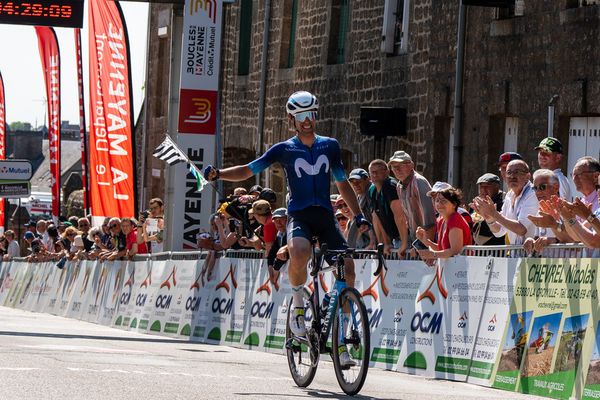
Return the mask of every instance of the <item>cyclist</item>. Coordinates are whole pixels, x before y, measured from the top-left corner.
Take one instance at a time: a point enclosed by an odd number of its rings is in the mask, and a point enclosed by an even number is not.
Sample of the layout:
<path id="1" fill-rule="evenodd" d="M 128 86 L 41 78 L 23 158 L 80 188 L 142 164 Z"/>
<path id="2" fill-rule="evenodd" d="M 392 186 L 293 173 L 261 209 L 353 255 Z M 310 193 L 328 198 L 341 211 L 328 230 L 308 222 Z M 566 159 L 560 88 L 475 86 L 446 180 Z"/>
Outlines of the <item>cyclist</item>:
<path id="1" fill-rule="evenodd" d="M 317 135 L 315 129 L 318 107 L 317 97 L 306 91 L 299 91 L 292 94 L 287 101 L 286 108 L 289 125 L 297 133 L 292 138 L 274 145 L 259 158 L 245 165 L 240 165 L 220 170 L 208 165 L 204 170 L 204 177 L 210 181 L 220 179 L 228 181 L 242 181 L 262 171 L 274 163 L 279 163 L 285 168 L 289 193 L 287 239 L 290 262 L 288 267 L 294 307 L 290 328 L 293 334 L 298 337 L 306 336 L 302 290 L 307 279 L 307 263 L 311 256 L 311 238 L 316 236 L 321 243 L 327 243 L 330 249 L 345 249 L 347 245 L 335 219 L 330 199 L 330 177 L 332 173 L 339 192 L 352 212 L 357 226 L 361 227 L 370 225 L 361 213 L 356 196 L 347 180 L 341 160 L 339 143 L 333 138 Z M 354 265 L 352 259 L 346 259 L 345 272 L 348 286 L 353 287 L 355 278 Z M 343 367 L 356 365 L 355 361 L 350 358 L 345 345 L 338 349 Z"/>

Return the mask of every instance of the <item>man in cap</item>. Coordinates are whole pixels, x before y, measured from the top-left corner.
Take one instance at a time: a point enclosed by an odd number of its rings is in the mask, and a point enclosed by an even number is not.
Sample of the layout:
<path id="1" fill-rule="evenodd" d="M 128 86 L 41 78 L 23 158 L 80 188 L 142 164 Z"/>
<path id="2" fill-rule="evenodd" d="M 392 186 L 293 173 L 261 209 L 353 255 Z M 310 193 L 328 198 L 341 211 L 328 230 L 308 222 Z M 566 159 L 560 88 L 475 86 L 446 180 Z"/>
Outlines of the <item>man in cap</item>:
<path id="1" fill-rule="evenodd" d="M 508 236 L 509 244 L 522 245 L 526 238 L 535 236 L 536 227 L 528 218 L 529 215 L 536 215 L 539 208 L 539 203 L 535 194 L 532 183 L 530 181 L 531 175 L 528 164 L 521 160 L 513 160 L 507 164 L 506 175 L 507 183 L 510 189 L 505 198 L 502 209 L 499 213 L 489 195 L 484 198 L 479 197 L 475 198 L 473 202 L 475 210 L 484 217 L 493 234 L 497 237 Z"/>
<path id="2" fill-rule="evenodd" d="M 504 192 L 500 189 L 501 183 L 500 179 L 496 174 L 486 173 L 478 178 L 476 183 L 478 187 L 478 196 L 483 199 L 489 197 L 495 205 L 497 211 L 501 212 L 504 200 Z M 490 246 L 495 245 L 503 245 L 507 242 L 505 236 L 497 237 L 492 233 L 487 223 L 483 217 L 473 209 L 472 203 L 471 217 L 473 221 L 473 238 L 475 243 L 479 245 L 486 245 Z"/>
<path id="3" fill-rule="evenodd" d="M 260 185 L 253 185 L 248 192 L 248 195 L 251 195 L 258 196 L 263 189 Z"/>
<path id="4" fill-rule="evenodd" d="M 389 254 L 392 248 L 399 249 L 400 256 L 404 256 L 409 244 L 407 231 L 406 220 L 397 192 L 397 181 L 389 176 L 389 170 L 385 161 L 380 159 L 374 159 L 369 166 L 369 173 L 373 184 L 369 189 L 369 200 L 372 211 L 373 224 L 376 235 L 379 242 L 384 244 L 384 253 Z"/>
<path id="5" fill-rule="evenodd" d="M 501 175 L 502 181 L 505 185 L 507 183 L 506 171 L 508 163 L 514 160 L 523 160 L 522 156 L 518 153 L 514 152 L 506 152 L 501 154 L 499 158 L 498 164 L 499 171 Z"/>
<path id="6" fill-rule="evenodd" d="M 369 201 L 368 192 L 372 184 L 369 177 L 369 173 L 365 170 L 361 168 L 356 168 L 351 171 L 348 177 L 348 181 L 349 181 L 357 197 L 361 210 L 367 219 L 372 223 L 372 212 Z"/>
<path id="7" fill-rule="evenodd" d="M 258 197 L 258 199 L 265 200 L 269 202 L 272 209 L 275 209 L 276 204 L 277 200 L 277 196 L 275 192 L 270 188 L 263 188 Z"/>
<path id="8" fill-rule="evenodd" d="M 404 151 L 396 151 L 390 159 L 388 163 L 390 169 L 398 180 L 397 191 L 407 220 L 408 230 L 407 240 L 411 243 L 416 239 L 416 231 L 418 227 L 422 227 L 426 231 L 427 237 L 432 241 L 434 237 L 435 225 L 436 218 L 432 200 L 427 197 L 427 193 L 431 191 L 431 186 L 427 179 L 414 170 L 414 163 L 410 155 Z"/>
<path id="9" fill-rule="evenodd" d="M 563 156 L 563 147 L 561 143 L 558 139 L 551 137 L 545 137 L 534 150 L 538 150 L 538 162 L 541 169 L 547 169 L 554 172 L 559 182 L 560 188 L 560 197 L 565 199 L 570 202 L 572 198 L 571 193 L 571 189 L 568 178 L 565 176 L 560 168 Z"/>

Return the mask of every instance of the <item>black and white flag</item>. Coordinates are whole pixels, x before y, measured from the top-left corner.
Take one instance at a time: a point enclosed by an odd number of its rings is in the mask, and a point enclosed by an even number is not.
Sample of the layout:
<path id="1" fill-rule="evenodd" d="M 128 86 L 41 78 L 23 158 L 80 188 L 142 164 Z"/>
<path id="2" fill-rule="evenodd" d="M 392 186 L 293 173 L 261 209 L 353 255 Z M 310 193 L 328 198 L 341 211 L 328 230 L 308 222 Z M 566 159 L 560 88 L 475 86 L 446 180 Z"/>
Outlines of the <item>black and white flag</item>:
<path id="1" fill-rule="evenodd" d="M 165 140 L 153 151 L 153 156 L 160 159 L 164 161 L 168 164 L 172 166 L 182 162 L 189 162 L 188 158 L 185 155 L 179 148 L 171 139 L 167 134 Z"/>

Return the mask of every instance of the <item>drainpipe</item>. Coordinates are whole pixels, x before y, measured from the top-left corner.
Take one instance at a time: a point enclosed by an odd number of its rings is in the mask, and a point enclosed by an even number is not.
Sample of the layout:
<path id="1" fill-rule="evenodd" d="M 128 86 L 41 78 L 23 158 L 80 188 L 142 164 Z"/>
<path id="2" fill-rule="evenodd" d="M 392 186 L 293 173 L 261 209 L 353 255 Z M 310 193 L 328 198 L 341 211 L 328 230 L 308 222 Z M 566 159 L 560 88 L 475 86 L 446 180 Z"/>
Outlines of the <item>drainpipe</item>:
<path id="1" fill-rule="evenodd" d="M 555 106 L 557 99 L 558 101 L 559 96 L 558 94 L 554 94 L 550 100 L 548 106 L 548 121 L 547 136 L 549 137 L 553 137 L 553 130 L 555 111 Z"/>
<path id="2" fill-rule="evenodd" d="M 264 131 L 265 96 L 268 67 L 267 63 L 268 61 L 269 40 L 270 20 L 270 12 L 271 0 L 265 0 L 265 5 L 264 26 L 263 35 L 260 82 L 259 95 L 259 100 L 257 136 L 258 140 L 256 144 L 256 159 L 262 154 Z M 255 175 L 256 184 L 260 184 L 261 173 Z"/>
<path id="3" fill-rule="evenodd" d="M 452 180 L 451 184 L 459 188 L 461 177 L 462 134 L 463 126 L 463 86 L 464 64 L 465 47 L 466 25 L 466 7 L 461 1 L 459 7 L 458 26 L 457 49 L 455 85 L 454 110 L 454 131 L 452 147 L 453 154 L 452 173 Z"/>

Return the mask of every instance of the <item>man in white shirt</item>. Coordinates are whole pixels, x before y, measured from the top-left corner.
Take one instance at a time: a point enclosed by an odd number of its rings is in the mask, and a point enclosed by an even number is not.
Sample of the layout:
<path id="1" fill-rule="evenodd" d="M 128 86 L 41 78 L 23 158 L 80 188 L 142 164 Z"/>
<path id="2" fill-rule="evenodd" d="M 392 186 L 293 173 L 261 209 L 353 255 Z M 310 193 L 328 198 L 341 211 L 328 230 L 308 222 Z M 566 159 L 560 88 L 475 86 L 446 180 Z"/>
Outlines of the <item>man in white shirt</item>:
<path id="1" fill-rule="evenodd" d="M 576 190 L 583 194 L 582 202 L 587 206 L 590 206 L 593 213 L 599 208 L 598 195 L 596 188 L 598 181 L 598 177 L 600 174 L 600 162 L 592 157 L 587 156 L 579 159 L 573 169 L 573 178 L 576 188 Z"/>
<path id="2" fill-rule="evenodd" d="M 4 260 L 7 261 L 13 259 L 11 258 L 20 257 L 20 248 L 19 244 L 15 239 L 15 233 L 11 230 L 7 230 L 5 233 L 5 237 L 8 242 L 7 252 L 4 256 Z"/>
<path id="3" fill-rule="evenodd" d="M 563 147 L 561 143 L 558 139 L 551 137 L 545 137 L 534 150 L 538 150 L 538 163 L 541 169 L 547 169 L 554 172 L 559 182 L 560 188 L 560 197 L 568 201 L 572 200 L 571 188 L 567 177 L 562 172 L 560 168 L 563 156 Z"/>
<path id="4" fill-rule="evenodd" d="M 518 245 L 522 244 L 526 238 L 534 237 L 536 233 L 536 228 L 532 221 L 528 220 L 528 215 L 536 215 L 539 207 L 539 203 L 532 185 L 530 181 L 531 175 L 528 164 L 521 160 L 514 160 L 507 165 L 506 176 L 507 183 L 509 190 L 505 198 L 501 212 L 498 212 L 495 205 L 489 196 L 485 198 L 478 197 L 474 199 L 473 203 L 477 212 L 484 217 L 493 234 L 498 238 L 506 234 L 511 245 Z"/>

